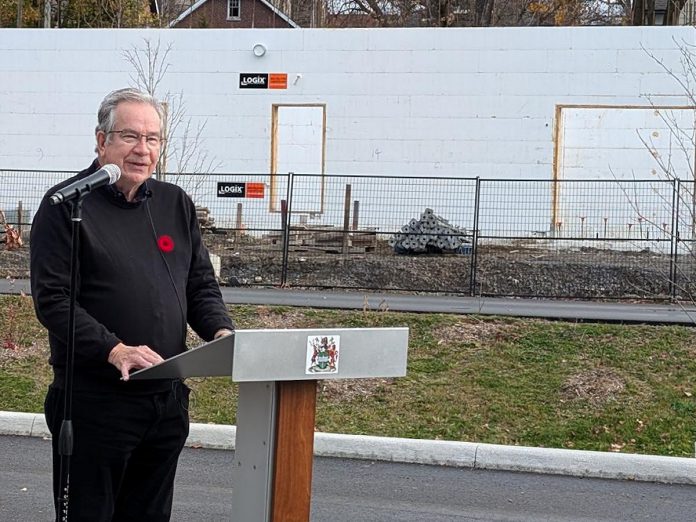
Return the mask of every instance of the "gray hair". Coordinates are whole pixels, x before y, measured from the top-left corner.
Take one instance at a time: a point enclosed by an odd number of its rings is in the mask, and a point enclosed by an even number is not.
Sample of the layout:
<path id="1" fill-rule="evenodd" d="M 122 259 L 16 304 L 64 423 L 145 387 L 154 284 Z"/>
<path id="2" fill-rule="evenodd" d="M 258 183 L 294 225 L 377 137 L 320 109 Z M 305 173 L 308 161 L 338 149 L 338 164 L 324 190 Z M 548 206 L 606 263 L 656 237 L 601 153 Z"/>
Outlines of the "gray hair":
<path id="1" fill-rule="evenodd" d="M 94 133 L 101 131 L 105 133 L 109 137 L 109 132 L 113 130 L 115 123 L 115 110 L 120 103 L 125 102 L 143 103 L 152 106 L 158 113 L 162 127 L 164 124 L 164 109 L 161 103 L 153 96 L 134 88 L 123 88 L 109 93 L 102 101 L 98 111 L 98 123 Z M 159 129 L 163 133 L 164 129 Z"/>

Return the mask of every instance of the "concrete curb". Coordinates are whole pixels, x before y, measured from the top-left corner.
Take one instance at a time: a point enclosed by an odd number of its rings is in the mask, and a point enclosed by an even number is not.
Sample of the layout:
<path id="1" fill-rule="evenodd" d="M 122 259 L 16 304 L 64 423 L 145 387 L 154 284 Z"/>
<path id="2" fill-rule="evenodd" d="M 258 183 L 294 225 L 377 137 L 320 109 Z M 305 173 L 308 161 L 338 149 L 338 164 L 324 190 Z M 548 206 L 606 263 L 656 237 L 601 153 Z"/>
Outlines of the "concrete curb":
<path id="1" fill-rule="evenodd" d="M 315 433 L 315 455 L 321 457 L 334 457 L 479 469 L 515 471 L 585 477 L 696 485 L 696 459 L 688 458 L 573 450 L 525 447 L 463 442 L 426 440 L 320 433 Z M 187 443 L 188 447 L 230 450 L 235 448 L 236 427 L 228 425 L 196 424 L 192 422 Z M 17 435 L 41 437 L 50 437 L 43 415 L 17 412 L 0 412 L 0 435 Z"/>
<path id="2" fill-rule="evenodd" d="M 40 437 L 50 437 L 51 435 L 46 424 L 43 414 L 37 414 L 14 412 L 0 412 L 0 435 L 18 435 Z"/>

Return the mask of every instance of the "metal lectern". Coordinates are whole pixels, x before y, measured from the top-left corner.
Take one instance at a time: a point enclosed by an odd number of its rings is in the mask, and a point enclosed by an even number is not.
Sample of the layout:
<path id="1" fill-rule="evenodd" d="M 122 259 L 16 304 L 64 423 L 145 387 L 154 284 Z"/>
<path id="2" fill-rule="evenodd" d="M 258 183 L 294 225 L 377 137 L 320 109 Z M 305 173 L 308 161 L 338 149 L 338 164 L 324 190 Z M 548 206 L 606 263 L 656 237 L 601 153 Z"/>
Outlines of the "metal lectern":
<path id="1" fill-rule="evenodd" d="M 406 375 L 408 336 L 408 328 L 339 328 L 335 329 L 297 329 L 237 330 L 233 335 L 221 338 L 173 357 L 157 365 L 133 373 L 130 379 L 181 378 L 211 376 L 230 376 L 239 386 L 235 451 L 235 468 L 232 499 L 235 520 L 242 522 L 309 522 L 310 509 L 317 380 L 356 378 L 397 377 Z"/>

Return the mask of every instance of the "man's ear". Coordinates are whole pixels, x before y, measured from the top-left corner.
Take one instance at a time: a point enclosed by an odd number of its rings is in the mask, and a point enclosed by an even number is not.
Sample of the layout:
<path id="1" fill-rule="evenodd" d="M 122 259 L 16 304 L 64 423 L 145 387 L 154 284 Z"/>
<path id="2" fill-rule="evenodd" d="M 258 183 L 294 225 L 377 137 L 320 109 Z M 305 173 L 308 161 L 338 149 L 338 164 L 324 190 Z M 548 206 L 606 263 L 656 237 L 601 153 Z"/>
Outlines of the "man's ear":
<path id="1" fill-rule="evenodd" d="M 101 130 L 96 132 L 96 152 L 101 155 L 104 152 L 107 135 L 102 131 Z"/>

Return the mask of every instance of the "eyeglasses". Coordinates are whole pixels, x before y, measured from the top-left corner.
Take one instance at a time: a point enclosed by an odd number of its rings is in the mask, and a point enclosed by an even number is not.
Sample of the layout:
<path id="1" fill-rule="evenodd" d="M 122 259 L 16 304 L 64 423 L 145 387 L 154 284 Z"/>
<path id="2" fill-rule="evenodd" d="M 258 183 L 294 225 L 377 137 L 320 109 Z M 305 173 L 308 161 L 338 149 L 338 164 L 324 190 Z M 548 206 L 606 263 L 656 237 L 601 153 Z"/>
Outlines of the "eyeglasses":
<path id="1" fill-rule="evenodd" d="M 145 138 L 146 144 L 150 147 L 154 148 L 159 146 L 166 140 L 158 135 L 152 134 L 141 134 L 134 131 L 126 129 L 127 130 L 113 130 L 106 133 L 109 134 L 118 134 L 124 143 L 132 145 L 138 143 L 143 138 Z"/>

